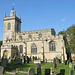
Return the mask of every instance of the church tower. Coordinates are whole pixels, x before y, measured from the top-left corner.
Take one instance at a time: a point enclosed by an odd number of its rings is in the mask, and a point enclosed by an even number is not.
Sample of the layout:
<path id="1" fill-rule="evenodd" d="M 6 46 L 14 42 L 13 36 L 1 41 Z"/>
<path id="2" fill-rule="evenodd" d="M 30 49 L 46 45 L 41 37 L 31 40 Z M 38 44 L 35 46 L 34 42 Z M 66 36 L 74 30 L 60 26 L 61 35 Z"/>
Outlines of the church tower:
<path id="1" fill-rule="evenodd" d="M 11 39 L 12 41 L 16 41 L 16 33 L 21 32 L 21 17 L 18 18 L 16 15 L 16 13 L 14 9 L 14 6 L 10 12 L 10 16 L 7 17 L 5 13 L 4 18 L 4 20 L 3 18 L 4 24 L 3 37 L 3 44 L 7 42 L 8 40 L 10 43 Z"/>

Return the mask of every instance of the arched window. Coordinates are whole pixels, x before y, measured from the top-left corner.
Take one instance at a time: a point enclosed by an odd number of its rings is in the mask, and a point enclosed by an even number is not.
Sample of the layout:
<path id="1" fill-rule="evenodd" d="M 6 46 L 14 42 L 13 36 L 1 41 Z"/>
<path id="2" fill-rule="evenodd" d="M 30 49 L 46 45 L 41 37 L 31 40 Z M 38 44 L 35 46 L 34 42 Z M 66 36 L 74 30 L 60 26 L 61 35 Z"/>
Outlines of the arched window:
<path id="1" fill-rule="evenodd" d="M 17 24 L 17 32 L 19 32 L 19 24 Z"/>
<path id="2" fill-rule="evenodd" d="M 11 28 L 11 24 L 9 23 L 8 22 L 7 30 L 10 30 Z"/>
<path id="3" fill-rule="evenodd" d="M 30 38 L 32 38 L 32 36 L 30 35 L 27 36 Z"/>
<path id="4" fill-rule="evenodd" d="M 21 44 L 19 47 L 20 49 L 20 53 L 23 53 L 23 46 Z"/>
<path id="5" fill-rule="evenodd" d="M 22 36 L 20 34 L 19 39 L 22 40 L 23 40 Z"/>
<path id="6" fill-rule="evenodd" d="M 55 43 L 56 42 L 52 41 L 49 43 L 49 47 L 50 51 L 56 51 L 56 48 Z"/>
<path id="7" fill-rule="evenodd" d="M 36 54 L 37 52 L 37 48 L 35 43 L 34 42 L 31 46 L 31 52 L 32 54 Z"/>
<path id="8" fill-rule="evenodd" d="M 42 34 L 39 34 L 39 40 L 42 36 Z"/>

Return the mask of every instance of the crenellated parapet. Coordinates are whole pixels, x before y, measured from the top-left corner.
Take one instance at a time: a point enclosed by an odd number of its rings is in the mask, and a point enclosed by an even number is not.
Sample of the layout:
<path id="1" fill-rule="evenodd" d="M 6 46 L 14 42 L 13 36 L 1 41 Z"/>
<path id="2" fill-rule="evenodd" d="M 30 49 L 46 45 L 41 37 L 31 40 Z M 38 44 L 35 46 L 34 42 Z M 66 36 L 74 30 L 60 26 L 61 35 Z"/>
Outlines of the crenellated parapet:
<path id="1" fill-rule="evenodd" d="M 18 32 L 19 35 L 20 33 L 22 34 L 26 33 L 24 34 L 31 34 L 40 33 L 45 32 L 43 33 L 49 32 L 53 32 L 51 31 L 55 32 L 56 31 L 52 28 L 48 29 L 50 30 L 47 29 L 43 30 L 45 29 L 40 30 L 36 30 L 30 31 Z"/>
<path id="2" fill-rule="evenodd" d="M 34 40 L 38 40 L 47 39 L 45 38 L 50 39 L 52 36 L 53 38 L 56 34 L 54 29 L 52 28 L 48 30 L 48 29 L 43 30 L 45 29 L 39 30 L 37 30 L 33 31 L 35 30 L 31 31 L 25 31 L 27 32 L 23 31 L 25 32 L 20 32 L 16 33 L 16 40 L 20 41 L 23 40 L 31 40 L 29 41 Z"/>

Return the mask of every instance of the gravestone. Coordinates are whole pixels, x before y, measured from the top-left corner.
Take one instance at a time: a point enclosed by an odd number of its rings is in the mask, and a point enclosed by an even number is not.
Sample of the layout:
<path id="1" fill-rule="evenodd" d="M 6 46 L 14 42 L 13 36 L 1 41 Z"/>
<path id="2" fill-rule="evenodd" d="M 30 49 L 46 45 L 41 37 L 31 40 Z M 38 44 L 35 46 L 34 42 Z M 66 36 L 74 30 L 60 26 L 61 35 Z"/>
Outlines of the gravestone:
<path id="1" fill-rule="evenodd" d="M 50 69 L 45 69 L 45 75 L 50 75 Z"/>
<path id="2" fill-rule="evenodd" d="M 47 57 L 45 60 L 46 64 L 47 62 Z"/>
<path id="3" fill-rule="evenodd" d="M 26 61 L 25 58 L 24 56 L 24 58 L 24 65 Z"/>
<path id="4" fill-rule="evenodd" d="M 34 57 L 35 60 L 37 60 L 37 57 Z"/>
<path id="5" fill-rule="evenodd" d="M 41 67 L 37 67 L 37 75 L 41 75 Z"/>
<path id="6" fill-rule="evenodd" d="M 59 61 L 57 57 L 56 62 L 57 66 L 59 66 Z"/>
<path id="7" fill-rule="evenodd" d="M 31 57 L 30 56 L 29 61 L 31 61 Z"/>
<path id="8" fill-rule="evenodd" d="M 0 75 L 3 75 L 4 68 L 1 66 L 0 67 Z"/>
<path id="9" fill-rule="evenodd" d="M 1 66 L 5 67 L 3 68 L 7 67 L 8 61 L 7 59 L 2 59 L 1 64 Z"/>
<path id="10" fill-rule="evenodd" d="M 15 60 L 11 59 L 11 63 L 14 63 L 14 61 Z"/>
<path id="11" fill-rule="evenodd" d="M 60 69 L 60 75 L 65 75 L 65 69 Z"/>
<path id="12" fill-rule="evenodd" d="M 57 66 L 56 62 L 54 65 L 54 68 L 58 67 Z"/>
<path id="13" fill-rule="evenodd" d="M 28 73 L 28 75 L 34 75 L 34 69 L 33 68 L 29 68 Z"/>
<path id="14" fill-rule="evenodd" d="M 74 66 L 74 72 L 75 70 L 75 64 Z"/>
<path id="15" fill-rule="evenodd" d="M 69 68 L 72 68 L 72 63 L 70 61 L 69 66 Z"/>
<path id="16" fill-rule="evenodd" d="M 15 60 L 15 64 L 22 64 L 22 59 L 18 58 Z"/>
<path id="17" fill-rule="evenodd" d="M 36 66 L 37 68 L 40 67 L 40 63 L 36 63 Z"/>
<path id="18" fill-rule="evenodd" d="M 55 73 L 54 72 L 54 68 L 51 67 L 51 74 Z"/>
<path id="19" fill-rule="evenodd" d="M 53 60 L 54 68 L 58 67 L 57 66 L 55 57 Z"/>
<path id="20" fill-rule="evenodd" d="M 70 70 L 70 75 L 73 75 L 73 70 Z"/>
<path id="21" fill-rule="evenodd" d="M 65 60 L 65 65 L 67 65 L 67 60 Z"/>
<path id="22" fill-rule="evenodd" d="M 56 73 L 55 75 L 60 75 L 60 73 Z"/>
<path id="23" fill-rule="evenodd" d="M 67 60 L 67 64 L 69 64 L 69 60 Z"/>
<path id="24" fill-rule="evenodd" d="M 27 55 L 27 63 L 29 63 L 29 57 Z"/>

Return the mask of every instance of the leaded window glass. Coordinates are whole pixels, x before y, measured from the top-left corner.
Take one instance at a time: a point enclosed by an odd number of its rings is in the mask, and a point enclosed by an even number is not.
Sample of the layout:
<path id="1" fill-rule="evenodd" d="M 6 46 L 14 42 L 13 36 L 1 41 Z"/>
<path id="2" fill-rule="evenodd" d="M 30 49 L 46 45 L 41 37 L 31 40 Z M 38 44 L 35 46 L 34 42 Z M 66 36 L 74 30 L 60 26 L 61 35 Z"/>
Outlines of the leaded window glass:
<path id="1" fill-rule="evenodd" d="M 39 38 L 43 37 L 42 36 L 42 34 L 39 34 Z"/>
<path id="2" fill-rule="evenodd" d="M 11 24 L 9 23 L 8 22 L 7 30 L 10 30 L 11 28 Z"/>
<path id="3" fill-rule="evenodd" d="M 56 51 L 56 48 L 54 40 L 53 42 L 52 40 L 49 44 L 50 49 L 49 47 L 50 51 Z"/>
<path id="4" fill-rule="evenodd" d="M 32 54 L 36 54 L 37 52 L 37 48 L 35 43 L 34 42 L 31 46 L 31 52 Z"/>
<path id="5" fill-rule="evenodd" d="M 23 53 L 23 46 L 21 44 L 19 47 L 20 49 L 20 53 Z"/>
<path id="6" fill-rule="evenodd" d="M 23 39 L 22 36 L 19 36 L 19 39 L 22 40 Z"/>
<path id="7" fill-rule="evenodd" d="M 30 38 L 32 38 L 32 36 L 30 35 L 27 36 Z"/>

